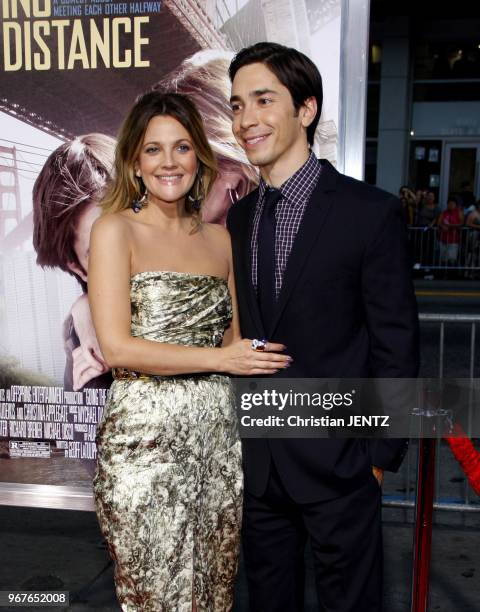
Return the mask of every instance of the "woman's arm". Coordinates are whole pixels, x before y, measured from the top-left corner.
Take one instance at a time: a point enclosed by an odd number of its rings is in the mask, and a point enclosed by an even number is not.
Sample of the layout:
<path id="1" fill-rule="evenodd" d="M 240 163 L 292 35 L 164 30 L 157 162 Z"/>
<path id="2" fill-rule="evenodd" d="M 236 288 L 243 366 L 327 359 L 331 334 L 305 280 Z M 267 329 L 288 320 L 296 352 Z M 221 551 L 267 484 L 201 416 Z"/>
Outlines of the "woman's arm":
<path id="1" fill-rule="evenodd" d="M 448 229 L 449 225 L 444 223 L 444 212 L 442 212 L 436 219 L 436 224 L 442 229 Z"/>
<path id="2" fill-rule="evenodd" d="M 271 374 L 289 364 L 289 357 L 277 353 L 252 351 L 249 340 L 237 340 L 222 348 L 187 347 L 132 337 L 131 332 L 130 278 L 131 272 L 131 238 L 128 222 L 116 213 L 101 217 L 95 222 L 91 235 L 88 277 L 89 297 L 95 329 L 103 355 L 111 367 L 122 367 L 150 374 L 167 375 L 206 372 L 225 372 L 242 375 L 252 375 Z M 271 343 L 267 348 L 271 351 L 283 351 L 285 346 Z"/>
<path id="3" fill-rule="evenodd" d="M 232 320 L 230 326 L 225 332 L 222 345 L 223 347 L 231 345 L 232 343 L 241 339 L 240 323 L 239 319 L 238 304 L 236 290 L 231 243 L 230 235 L 228 230 L 222 228 L 222 232 L 224 235 L 224 248 L 225 248 L 228 261 L 229 270 L 228 275 L 228 286 L 232 301 Z"/>
<path id="4" fill-rule="evenodd" d="M 479 227 L 478 223 L 475 222 L 480 218 L 478 211 L 473 211 L 467 216 L 466 221 L 466 226 L 471 227 L 478 229 Z"/>

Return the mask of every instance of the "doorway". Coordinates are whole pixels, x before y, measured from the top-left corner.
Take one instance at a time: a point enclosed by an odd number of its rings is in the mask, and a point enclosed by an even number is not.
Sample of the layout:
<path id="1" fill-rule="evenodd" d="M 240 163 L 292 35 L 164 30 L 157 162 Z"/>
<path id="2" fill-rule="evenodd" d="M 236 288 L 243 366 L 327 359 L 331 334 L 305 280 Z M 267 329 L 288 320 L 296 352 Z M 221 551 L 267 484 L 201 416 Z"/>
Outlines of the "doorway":
<path id="1" fill-rule="evenodd" d="M 479 170 L 480 160 L 480 144 L 476 143 L 458 143 L 450 142 L 445 144 L 444 163 L 444 169 L 440 195 L 440 201 L 442 208 L 445 207 L 448 195 L 453 193 L 458 194 L 467 191 L 473 191 L 476 199 L 480 199 L 480 174 Z M 465 187 L 465 183 L 469 183 L 469 187 Z"/>

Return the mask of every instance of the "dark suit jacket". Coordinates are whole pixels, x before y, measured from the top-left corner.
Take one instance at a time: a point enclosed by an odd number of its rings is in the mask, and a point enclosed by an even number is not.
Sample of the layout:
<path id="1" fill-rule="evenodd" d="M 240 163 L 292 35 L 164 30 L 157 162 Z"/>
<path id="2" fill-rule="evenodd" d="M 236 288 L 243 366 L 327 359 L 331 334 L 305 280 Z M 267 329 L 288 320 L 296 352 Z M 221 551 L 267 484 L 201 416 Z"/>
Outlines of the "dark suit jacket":
<path id="1" fill-rule="evenodd" d="M 274 376 L 314 378 L 416 377 L 418 372 L 418 319 L 407 248 L 406 229 L 399 201 L 388 193 L 338 173 L 328 161 L 322 160 L 322 172 L 306 208 L 286 269 L 274 319 L 268 329 L 264 329 L 251 279 L 251 227 L 259 190 L 254 191 L 233 206 L 229 213 L 227 225 L 231 233 L 242 336 L 248 338 L 267 338 L 272 341 L 284 343 L 293 359 L 292 365 Z M 336 497 L 363 484 L 371 475 L 371 465 L 397 471 L 406 451 L 405 440 L 325 439 L 245 439 L 244 444 L 245 485 L 257 497 L 265 491 L 272 458 L 290 495 L 298 502 L 305 503 Z"/>

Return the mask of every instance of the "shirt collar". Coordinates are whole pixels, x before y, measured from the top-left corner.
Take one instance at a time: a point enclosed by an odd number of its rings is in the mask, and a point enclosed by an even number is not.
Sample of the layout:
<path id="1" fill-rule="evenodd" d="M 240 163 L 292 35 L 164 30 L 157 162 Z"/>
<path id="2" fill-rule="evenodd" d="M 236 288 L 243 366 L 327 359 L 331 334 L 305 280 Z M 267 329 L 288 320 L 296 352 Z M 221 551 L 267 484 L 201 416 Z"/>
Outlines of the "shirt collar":
<path id="1" fill-rule="evenodd" d="M 306 177 L 314 174 L 319 164 L 318 160 L 313 152 L 310 152 L 309 156 L 306 162 L 290 177 L 279 187 L 279 190 L 282 194 L 283 198 L 291 199 L 293 194 L 297 193 L 299 188 L 304 181 Z M 262 177 L 259 184 L 259 202 L 263 201 L 266 190 L 270 187 Z"/>

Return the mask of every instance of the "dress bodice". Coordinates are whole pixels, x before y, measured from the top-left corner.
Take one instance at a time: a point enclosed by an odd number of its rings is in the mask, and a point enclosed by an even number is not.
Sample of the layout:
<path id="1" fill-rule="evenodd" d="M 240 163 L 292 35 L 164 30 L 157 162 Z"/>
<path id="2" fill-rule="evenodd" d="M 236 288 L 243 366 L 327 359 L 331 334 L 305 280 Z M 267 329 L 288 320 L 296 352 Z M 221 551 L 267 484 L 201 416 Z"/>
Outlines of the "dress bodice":
<path id="1" fill-rule="evenodd" d="M 220 346 L 224 332 L 232 317 L 232 308 L 231 299 L 226 280 L 216 276 L 191 274 L 184 272 L 162 271 L 144 271 L 131 277 L 131 331 L 133 336 L 161 342 L 208 347 Z"/>
<path id="2" fill-rule="evenodd" d="M 114 378 L 97 432 L 97 471 L 94 481 L 95 502 L 100 525 L 115 564 L 115 577 L 118 600 L 123 611 L 191 611 L 193 595 L 200 611 L 232 611 L 240 536 L 243 478 L 233 385 L 229 377 L 216 372 L 202 372 L 173 375 L 154 375 L 115 367 Z M 131 329 L 133 335 L 155 341 L 212 348 L 219 345 L 232 315 L 231 301 L 227 282 L 219 277 L 166 271 L 146 271 L 131 277 Z"/>

